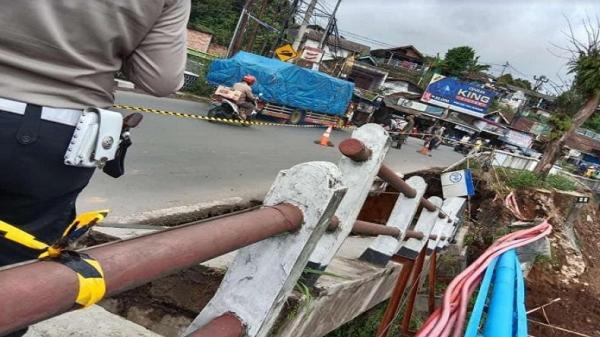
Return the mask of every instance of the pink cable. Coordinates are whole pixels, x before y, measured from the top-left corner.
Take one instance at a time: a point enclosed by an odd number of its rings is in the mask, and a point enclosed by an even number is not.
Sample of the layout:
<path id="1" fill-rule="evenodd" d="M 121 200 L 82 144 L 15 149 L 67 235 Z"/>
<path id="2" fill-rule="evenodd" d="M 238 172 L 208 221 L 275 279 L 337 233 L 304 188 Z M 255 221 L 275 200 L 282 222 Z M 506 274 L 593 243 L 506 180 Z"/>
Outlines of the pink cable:
<path id="1" fill-rule="evenodd" d="M 454 337 L 460 337 L 465 324 L 467 308 L 469 299 L 478 287 L 485 270 L 494 258 L 511 249 L 522 246 L 535 241 L 549 234 L 551 230 L 550 224 L 545 220 L 543 223 L 532 228 L 519 231 L 506 235 L 498 240 L 492 245 L 472 264 L 468 267 L 451 282 L 444 295 L 442 307 L 437 309 L 427 320 L 415 337 L 448 337 L 452 331 Z"/>
<path id="2" fill-rule="evenodd" d="M 443 316 L 435 325 L 435 329 L 440 330 L 438 323 L 452 323 L 456 315 L 455 308 L 459 307 L 458 304 L 462 306 L 467 305 L 466 301 L 462 297 L 458 303 L 455 303 L 457 299 L 458 293 L 454 291 L 450 286 L 446 293 L 444 306 L 442 310 L 446 309 Z M 493 257 L 489 252 L 485 252 L 488 253 L 481 256 L 473 265 L 455 279 L 454 285 L 461 288 L 466 280 L 465 278 L 472 273 L 475 266 L 480 265 L 477 262 L 481 262 L 485 259 L 490 261 Z M 533 237 L 515 241 L 516 242 L 510 243 L 514 246 L 523 245 L 539 238 L 537 237 Z M 432 327 L 434 327 L 433 320 L 428 320 L 428 323 L 424 329 L 421 329 L 420 334 L 429 333 Z M 513 247 L 506 245 L 497 251 L 493 255 L 498 255 Z M 439 333 L 433 336 L 440 336 L 441 331 L 435 331 L 434 329 L 433 333 Z M 526 231 L 522 231 L 521 234 L 525 232 L 535 232 L 535 230 L 530 230 Z M 476 289 L 476 284 L 470 286 L 469 288 Z M 476 268 L 481 272 L 485 268 Z M 517 235 L 511 235 L 511 237 L 515 237 Z M 448 307 L 450 307 L 450 312 L 448 312 Z M 450 300 L 447 300 L 449 296 Z M 455 304 L 457 305 L 450 305 Z"/>

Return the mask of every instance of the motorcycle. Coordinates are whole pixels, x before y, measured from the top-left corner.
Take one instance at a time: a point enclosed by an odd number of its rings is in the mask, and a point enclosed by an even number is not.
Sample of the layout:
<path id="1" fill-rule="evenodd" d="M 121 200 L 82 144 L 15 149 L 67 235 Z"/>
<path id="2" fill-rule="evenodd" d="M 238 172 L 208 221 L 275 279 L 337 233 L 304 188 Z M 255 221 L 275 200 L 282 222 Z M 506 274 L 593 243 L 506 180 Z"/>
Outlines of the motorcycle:
<path id="1" fill-rule="evenodd" d="M 472 149 L 474 145 L 470 136 L 465 136 L 455 143 L 454 147 L 454 151 L 458 152 L 464 155 L 467 155 Z"/>
<path id="2" fill-rule="evenodd" d="M 406 137 L 401 133 L 406 132 L 410 132 L 410 130 L 404 130 L 408 122 L 403 119 L 398 118 L 390 120 L 389 126 L 384 127 L 388 132 L 392 141 L 392 147 L 399 149 L 401 148 L 403 142 Z"/>
<path id="3" fill-rule="evenodd" d="M 461 153 L 461 154 L 466 155 L 471 151 L 472 145 L 473 144 L 468 143 L 458 142 L 454 147 L 454 151 Z"/>
<path id="4" fill-rule="evenodd" d="M 266 104 L 261 98 L 262 94 L 261 92 L 255 100 L 254 109 L 248 113 L 248 111 L 244 111 L 244 109 L 239 107 L 237 103 L 239 101 L 241 94 L 240 92 L 224 86 L 219 86 L 211 98 L 211 103 L 215 106 L 207 112 L 207 116 L 216 118 L 237 120 L 240 121 L 249 121 L 255 119 L 258 114 L 263 110 Z M 245 126 L 249 124 L 241 124 Z"/>

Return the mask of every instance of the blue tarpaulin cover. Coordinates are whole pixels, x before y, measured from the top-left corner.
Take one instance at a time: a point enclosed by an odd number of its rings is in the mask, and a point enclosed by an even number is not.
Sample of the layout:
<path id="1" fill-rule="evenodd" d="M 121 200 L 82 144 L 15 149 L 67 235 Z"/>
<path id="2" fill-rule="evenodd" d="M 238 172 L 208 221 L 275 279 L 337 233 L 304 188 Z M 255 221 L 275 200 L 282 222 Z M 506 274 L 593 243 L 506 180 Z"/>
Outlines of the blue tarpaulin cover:
<path id="1" fill-rule="evenodd" d="M 235 83 L 240 81 L 244 75 L 251 74 L 257 78 L 257 82 L 253 87 L 253 93 L 263 93 L 263 99 L 268 102 L 311 111 L 333 115 L 344 115 L 351 99 L 354 87 L 353 83 L 330 76 L 323 73 L 276 60 L 245 52 L 238 52 L 233 58 L 216 60 L 212 62 L 207 77 L 208 82 L 214 85 L 222 85 L 231 86 Z"/>

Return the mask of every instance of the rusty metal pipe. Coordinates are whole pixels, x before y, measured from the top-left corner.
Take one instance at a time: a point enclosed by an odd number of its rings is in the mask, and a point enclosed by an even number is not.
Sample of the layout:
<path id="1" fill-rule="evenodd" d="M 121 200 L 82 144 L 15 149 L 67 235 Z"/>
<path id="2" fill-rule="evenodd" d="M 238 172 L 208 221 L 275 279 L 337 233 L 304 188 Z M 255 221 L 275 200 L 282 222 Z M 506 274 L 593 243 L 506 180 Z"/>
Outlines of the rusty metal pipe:
<path id="1" fill-rule="evenodd" d="M 389 300 L 385 311 L 378 328 L 376 336 L 381 337 L 387 337 L 392 324 L 400 305 L 401 299 L 404 293 L 412 272 L 414 261 L 406 258 L 399 257 L 394 261 L 402 264 L 402 268 L 399 275 Z"/>
<path id="2" fill-rule="evenodd" d="M 276 235 L 296 230 L 301 226 L 303 215 L 299 208 L 287 203 L 272 207 L 266 207 L 253 211 L 200 224 L 181 226 L 148 235 L 91 248 L 85 252 L 99 261 L 104 271 L 106 283 L 106 296 L 111 296 L 175 272 Z M 53 262 L 36 262 L 0 271 L 0 289 L 11 290 L 0 296 L 0 336 L 72 309 L 78 288 L 77 278 L 75 273 L 63 265 Z"/>
<path id="3" fill-rule="evenodd" d="M 359 139 L 350 138 L 341 142 L 339 146 L 340 152 L 345 156 L 355 161 L 360 162 L 366 161 L 370 158 L 372 151 L 363 143 Z M 409 185 L 397 174 L 390 168 L 386 164 L 382 164 L 378 173 L 379 177 L 408 198 L 412 198 L 416 197 L 416 190 Z M 423 207 L 432 212 L 439 208 L 425 198 L 421 198 L 420 202 Z M 441 209 L 438 215 L 442 219 L 447 216 Z"/>
<path id="4" fill-rule="evenodd" d="M 426 249 L 423 249 L 418 256 L 412 271 L 412 283 L 408 297 L 407 305 L 405 310 L 401 324 L 401 331 L 404 335 L 408 335 L 409 331 L 410 322 L 412 315 L 416 298 L 417 293 L 419 289 L 421 272 L 424 264 L 425 256 Z"/>
<path id="5" fill-rule="evenodd" d="M 413 238 L 419 240 L 423 240 L 425 236 L 423 232 L 419 231 L 409 230 L 407 230 L 405 234 L 405 239 L 408 239 Z"/>
<path id="6" fill-rule="evenodd" d="M 352 138 L 343 140 L 338 147 L 341 153 L 352 160 L 358 162 L 363 162 L 369 159 L 372 155 L 372 151 L 363 143 L 360 140 Z"/>
<path id="7" fill-rule="evenodd" d="M 335 231 L 339 228 L 340 224 L 340 221 L 338 217 L 337 216 L 333 216 L 330 220 L 330 222 L 327 228 L 327 231 L 330 232 Z"/>
<path id="8" fill-rule="evenodd" d="M 435 298 L 437 271 L 437 252 L 434 250 L 431 256 L 430 261 L 430 267 L 428 279 L 429 280 L 428 293 L 428 308 L 430 316 L 435 310 Z"/>
<path id="9" fill-rule="evenodd" d="M 357 162 L 363 162 L 369 159 L 372 153 L 372 151 L 363 143 L 359 139 L 350 138 L 341 142 L 339 146 L 340 152 L 345 156 Z M 383 163 L 378 174 L 380 178 L 390 184 L 394 188 L 409 198 L 414 198 L 416 195 L 416 190 L 411 187 L 391 169 Z"/>
<path id="10" fill-rule="evenodd" d="M 386 165 L 382 164 L 378 173 L 379 177 L 386 182 L 395 189 L 403 194 L 408 198 L 414 198 L 416 195 L 416 190 L 406 183 L 402 178 Z"/>
<path id="11" fill-rule="evenodd" d="M 396 237 L 400 237 L 401 231 L 397 228 L 373 223 L 359 220 L 357 220 L 354 224 L 352 229 L 352 233 L 358 235 L 371 236 L 384 235 Z"/>
<path id="12" fill-rule="evenodd" d="M 231 313 L 226 313 L 214 319 L 207 324 L 201 328 L 190 334 L 186 337 L 241 337 L 244 332 L 244 328 L 243 324 L 236 316 Z"/>

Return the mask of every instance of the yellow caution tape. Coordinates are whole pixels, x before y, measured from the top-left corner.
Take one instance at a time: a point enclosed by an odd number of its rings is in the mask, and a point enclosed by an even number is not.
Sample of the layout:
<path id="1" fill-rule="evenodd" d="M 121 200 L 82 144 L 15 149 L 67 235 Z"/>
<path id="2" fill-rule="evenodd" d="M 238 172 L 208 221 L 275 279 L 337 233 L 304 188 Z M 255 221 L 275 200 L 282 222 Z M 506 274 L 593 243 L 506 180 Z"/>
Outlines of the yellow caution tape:
<path id="1" fill-rule="evenodd" d="M 100 265 L 97 261 L 86 254 L 70 251 L 66 251 L 58 257 L 51 260 L 62 264 L 74 271 L 77 275 L 79 286 L 78 294 L 75 300 L 76 303 L 83 307 L 88 307 L 96 303 L 102 299 L 106 292 L 106 286 L 104 277 L 104 273 Z"/>
<path id="2" fill-rule="evenodd" d="M 94 225 L 104 220 L 108 214 L 110 210 L 101 210 L 97 211 L 94 211 L 83 213 L 77 216 L 73 222 L 66 228 L 62 235 L 62 238 L 67 238 L 71 242 L 79 238 L 84 234 Z"/>
<path id="3" fill-rule="evenodd" d="M 26 247 L 35 250 L 47 250 L 49 246 L 45 243 L 38 240 L 32 235 L 24 231 L 5 222 L 0 221 L 0 237 L 3 237 L 8 240 Z"/>
<path id="4" fill-rule="evenodd" d="M 69 225 L 58 242 L 51 246 L 37 239 L 32 235 L 23 230 L 0 220 L 0 236 L 10 241 L 31 249 L 40 252 L 38 259 L 57 262 L 62 264 L 74 271 L 77 275 L 79 286 L 78 292 L 75 302 L 83 307 L 88 307 L 96 303 L 102 299 L 106 291 L 106 287 L 103 270 L 98 261 L 86 254 L 65 250 L 68 245 L 88 231 L 93 225 L 103 220 L 108 214 L 107 210 L 90 212 L 81 214 Z"/>
<path id="5" fill-rule="evenodd" d="M 243 125 L 268 126 L 292 127 L 307 128 L 326 128 L 330 125 L 299 125 L 276 123 L 270 122 L 248 121 L 205 116 L 201 115 L 186 113 L 169 111 L 157 109 L 125 105 L 114 105 L 113 108 L 142 112 L 152 113 L 160 115 L 164 115 L 182 118 L 187 118 L 212 122 L 218 122 L 230 124 Z M 340 129 L 355 129 L 355 126 L 345 127 L 339 127 L 335 125 L 331 125 L 333 128 Z"/>

